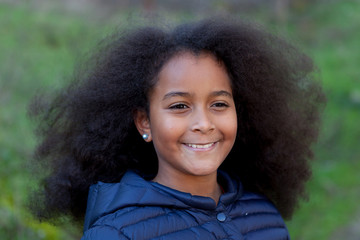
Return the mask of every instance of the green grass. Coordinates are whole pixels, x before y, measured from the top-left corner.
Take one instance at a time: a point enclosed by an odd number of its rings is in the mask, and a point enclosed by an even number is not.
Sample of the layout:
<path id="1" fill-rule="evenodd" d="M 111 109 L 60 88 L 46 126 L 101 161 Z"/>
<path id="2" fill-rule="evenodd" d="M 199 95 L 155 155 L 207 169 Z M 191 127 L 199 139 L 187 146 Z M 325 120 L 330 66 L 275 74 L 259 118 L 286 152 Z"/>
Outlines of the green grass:
<path id="1" fill-rule="evenodd" d="M 82 230 L 69 226 L 55 227 L 48 223 L 39 223 L 30 216 L 25 207 L 28 189 L 31 185 L 31 179 L 28 171 L 33 147 L 36 142 L 32 132 L 35 124 L 26 117 L 27 106 L 31 98 L 39 91 L 56 88 L 65 84 L 79 58 L 127 15 L 120 15 L 110 17 L 94 16 L 92 12 L 71 12 L 57 7 L 41 11 L 29 5 L 13 5 L 0 3 L 0 89 L 0 186 L 1 190 L 0 201 L 0 239 L 79 239 Z M 360 196 L 359 182 L 360 158 L 360 130 L 358 126 L 360 118 L 360 73 L 357 68 L 360 61 L 359 31 L 360 27 L 360 5 L 354 1 L 334 1 L 328 4 L 315 3 L 305 11 L 294 12 L 289 19 L 289 23 L 286 28 L 293 39 L 302 44 L 318 65 L 328 99 L 328 103 L 324 113 L 324 122 L 319 143 L 315 146 L 316 158 L 313 165 L 314 172 L 312 180 L 308 184 L 311 201 L 302 203 L 292 220 L 287 223 L 293 240 L 329 239 L 335 231 L 350 222 L 356 213 L 360 211 L 357 201 Z M 176 18 L 182 18 L 180 13 Z"/>

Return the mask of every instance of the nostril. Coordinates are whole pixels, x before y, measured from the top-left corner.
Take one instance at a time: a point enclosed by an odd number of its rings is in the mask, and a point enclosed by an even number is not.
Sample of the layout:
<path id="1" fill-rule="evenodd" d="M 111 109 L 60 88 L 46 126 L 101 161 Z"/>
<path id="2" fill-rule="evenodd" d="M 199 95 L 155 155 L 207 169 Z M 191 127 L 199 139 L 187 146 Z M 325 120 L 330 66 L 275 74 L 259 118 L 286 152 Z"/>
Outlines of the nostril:
<path id="1" fill-rule="evenodd" d="M 204 118 L 200 119 L 197 119 L 194 123 L 192 127 L 192 130 L 195 131 L 205 132 L 210 131 L 215 129 L 215 126 L 210 119 Z"/>

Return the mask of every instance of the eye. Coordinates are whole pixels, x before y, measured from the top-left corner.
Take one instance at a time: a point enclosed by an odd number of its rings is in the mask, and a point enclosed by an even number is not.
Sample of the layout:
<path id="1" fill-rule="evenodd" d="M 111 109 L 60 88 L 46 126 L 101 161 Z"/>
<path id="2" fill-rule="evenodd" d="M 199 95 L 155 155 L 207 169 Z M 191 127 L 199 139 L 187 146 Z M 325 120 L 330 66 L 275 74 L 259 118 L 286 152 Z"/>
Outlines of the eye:
<path id="1" fill-rule="evenodd" d="M 172 105 L 168 108 L 176 110 L 177 109 L 184 109 L 188 108 L 188 106 L 184 104 L 180 103 Z"/>
<path id="2" fill-rule="evenodd" d="M 225 108 L 229 106 L 227 103 L 223 102 L 217 102 L 213 104 L 210 106 L 217 108 Z"/>

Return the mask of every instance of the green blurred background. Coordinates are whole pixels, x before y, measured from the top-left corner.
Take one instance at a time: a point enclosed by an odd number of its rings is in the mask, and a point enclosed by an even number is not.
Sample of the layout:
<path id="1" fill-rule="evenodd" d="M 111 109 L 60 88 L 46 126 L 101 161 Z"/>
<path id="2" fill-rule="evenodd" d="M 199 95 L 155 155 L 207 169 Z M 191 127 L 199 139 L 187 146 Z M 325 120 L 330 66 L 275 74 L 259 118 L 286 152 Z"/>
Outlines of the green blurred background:
<path id="1" fill-rule="evenodd" d="M 235 15 L 260 22 L 272 31 L 284 35 L 313 58 L 318 68 L 328 100 L 323 116 L 323 121 L 319 143 L 314 147 L 316 155 L 313 165 L 313 177 L 308 184 L 311 200 L 302 203 L 291 221 L 286 222 L 293 240 L 360 239 L 360 173 L 360 70 L 360 1 L 332 0 L 231 0 L 224 1 L 206 0 L 193 1 L 189 0 L 174 0 L 170 1 L 152 0 L 122 1 L 118 0 L 67 0 L 60 1 L 50 0 L 6 1 L 0 0 L 0 239 L 80 239 L 82 229 L 66 223 L 56 227 L 48 223 L 40 223 L 33 219 L 26 209 L 27 194 L 34 184 L 30 171 L 32 151 L 36 143 L 33 133 L 36 124 L 27 118 L 27 105 L 34 95 L 63 86 L 70 77 L 77 63 L 99 40 L 119 27 L 126 25 L 129 19 L 136 19 L 148 16 L 158 16 L 174 22 L 221 13 Z"/>

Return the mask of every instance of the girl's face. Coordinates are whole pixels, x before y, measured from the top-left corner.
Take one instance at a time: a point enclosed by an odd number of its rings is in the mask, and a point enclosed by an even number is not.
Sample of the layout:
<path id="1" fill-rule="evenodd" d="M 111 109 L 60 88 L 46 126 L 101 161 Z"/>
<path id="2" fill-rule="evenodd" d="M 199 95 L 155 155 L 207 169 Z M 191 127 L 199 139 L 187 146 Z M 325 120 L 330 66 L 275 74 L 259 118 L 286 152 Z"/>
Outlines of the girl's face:
<path id="1" fill-rule="evenodd" d="M 160 72 L 158 81 L 152 90 L 149 97 L 150 106 L 149 119 L 143 114 L 138 114 L 135 121 L 140 132 L 149 134 L 148 142 L 152 140 L 158 157 L 159 168 L 158 174 L 165 174 L 169 176 L 202 176 L 214 174 L 229 153 L 234 143 L 237 130 L 237 118 L 230 80 L 225 69 L 212 55 L 203 53 L 197 56 L 187 52 L 175 56 L 166 63 Z"/>

